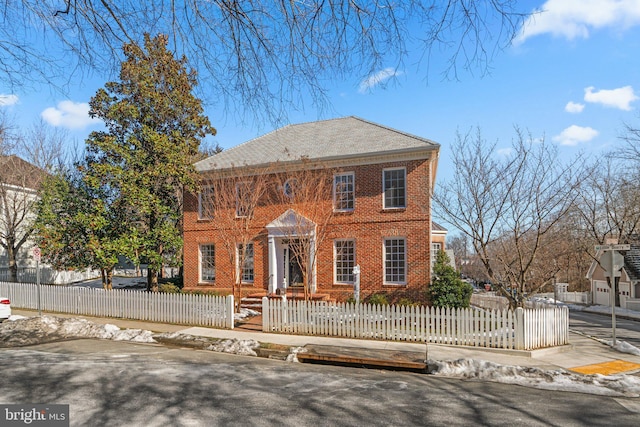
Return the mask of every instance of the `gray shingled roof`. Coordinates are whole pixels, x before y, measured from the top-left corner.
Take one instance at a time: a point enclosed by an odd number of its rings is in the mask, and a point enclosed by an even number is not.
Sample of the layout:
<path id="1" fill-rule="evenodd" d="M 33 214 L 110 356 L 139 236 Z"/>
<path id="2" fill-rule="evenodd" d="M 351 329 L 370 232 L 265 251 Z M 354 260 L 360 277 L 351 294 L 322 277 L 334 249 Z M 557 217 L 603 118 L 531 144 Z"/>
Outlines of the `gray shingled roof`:
<path id="1" fill-rule="evenodd" d="M 314 160 L 326 160 L 336 158 L 358 157 L 374 154 L 412 152 L 439 149 L 439 144 L 424 138 L 412 135 L 355 117 L 348 117 L 286 126 L 195 163 L 196 170 L 203 172 L 208 170 L 247 166 L 254 166 L 273 163 L 298 161 L 303 158 Z"/>

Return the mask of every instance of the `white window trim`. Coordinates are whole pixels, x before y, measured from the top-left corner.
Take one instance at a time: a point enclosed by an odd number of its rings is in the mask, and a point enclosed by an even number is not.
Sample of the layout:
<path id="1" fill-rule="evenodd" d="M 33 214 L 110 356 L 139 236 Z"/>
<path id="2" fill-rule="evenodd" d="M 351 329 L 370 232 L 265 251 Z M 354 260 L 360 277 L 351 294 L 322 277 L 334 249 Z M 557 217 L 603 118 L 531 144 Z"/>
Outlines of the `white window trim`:
<path id="1" fill-rule="evenodd" d="M 382 263 L 383 285 L 396 286 L 407 286 L 407 280 L 406 282 L 408 267 L 407 269 L 408 259 L 407 242 L 407 238 L 403 236 L 391 236 L 387 237 L 384 237 L 382 243 L 382 250 L 383 254 Z M 404 240 L 404 252 L 405 256 L 403 273 L 405 280 L 401 282 L 388 282 L 386 279 L 386 241 L 389 240 Z"/>
<path id="2" fill-rule="evenodd" d="M 351 212 L 355 210 L 356 201 L 355 186 L 355 172 L 351 171 L 349 172 L 335 173 L 333 177 L 333 187 L 332 192 L 333 208 L 335 212 Z M 353 192 L 353 208 L 348 208 L 342 209 L 336 207 L 337 203 L 336 184 L 336 178 L 340 176 L 352 176 Z"/>
<path id="3" fill-rule="evenodd" d="M 201 220 L 209 220 L 213 219 L 213 215 L 208 216 L 204 216 L 203 213 L 203 193 L 208 192 L 213 192 L 213 188 L 210 186 L 205 186 L 198 194 L 198 219 Z"/>
<path id="4" fill-rule="evenodd" d="M 253 273 L 254 280 L 244 280 L 243 275 L 244 277 L 244 268 L 240 264 L 240 246 L 243 244 L 236 244 L 236 269 L 237 273 L 240 278 L 240 284 L 253 284 L 255 281 L 255 247 L 252 241 L 247 244 L 252 245 L 253 249 L 254 264 Z"/>
<path id="5" fill-rule="evenodd" d="M 198 269 L 199 283 L 215 283 L 215 277 L 214 280 L 208 280 L 210 279 L 205 280 L 202 276 L 203 266 L 203 247 L 206 246 L 213 246 L 214 248 L 214 269 L 215 267 L 215 244 L 211 243 L 200 243 L 198 249 Z"/>
<path id="6" fill-rule="evenodd" d="M 250 190 L 251 190 L 251 182 L 247 181 L 245 182 L 240 182 L 236 183 L 235 188 L 235 217 L 238 218 L 246 218 L 250 215 L 239 215 L 240 199 L 239 190 L 239 186 L 244 186 Z"/>
<path id="7" fill-rule="evenodd" d="M 337 281 L 337 257 L 336 242 L 343 242 L 348 241 L 353 242 L 354 267 L 357 265 L 356 240 L 352 238 L 340 238 L 334 240 L 333 249 L 333 276 L 334 284 L 352 285 L 356 282 L 352 281 Z"/>
<path id="8" fill-rule="evenodd" d="M 390 168 L 384 168 L 382 171 L 382 205 L 384 210 L 402 210 L 407 208 L 408 195 L 407 192 L 407 174 L 406 167 L 392 167 Z M 397 170 L 402 170 L 404 174 L 404 185 L 405 195 L 404 206 L 400 207 L 386 207 L 386 199 L 385 195 L 386 191 L 385 184 L 385 172 L 390 171 L 395 171 Z"/>

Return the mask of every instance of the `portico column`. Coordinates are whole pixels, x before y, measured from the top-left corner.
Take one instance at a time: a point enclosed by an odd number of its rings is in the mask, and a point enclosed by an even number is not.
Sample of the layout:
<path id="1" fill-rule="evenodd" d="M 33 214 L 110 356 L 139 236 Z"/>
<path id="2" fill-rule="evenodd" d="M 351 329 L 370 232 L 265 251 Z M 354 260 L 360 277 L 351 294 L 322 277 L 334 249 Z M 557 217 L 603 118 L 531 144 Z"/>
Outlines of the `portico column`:
<path id="1" fill-rule="evenodd" d="M 268 236 L 268 260 L 269 282 L 269 286 L 268 290 L 270 294 L 275 293 L 277 286 L 277 276 L 276 278 L 277 270 L 277 263 L 275 243 L 275 238 L 272 236 Z"/>

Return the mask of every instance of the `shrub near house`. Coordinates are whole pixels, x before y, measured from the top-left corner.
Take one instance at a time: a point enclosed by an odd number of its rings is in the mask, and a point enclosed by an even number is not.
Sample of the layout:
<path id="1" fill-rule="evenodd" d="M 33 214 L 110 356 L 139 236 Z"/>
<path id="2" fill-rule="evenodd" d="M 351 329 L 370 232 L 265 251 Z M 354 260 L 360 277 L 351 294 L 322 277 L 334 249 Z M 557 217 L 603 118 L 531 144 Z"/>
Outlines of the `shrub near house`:
<path id="1" fill-rule="evenodd" d="M 357 264 L 361 267 L 360 285 L 363 298 L 374 293 L 416 293 L 430 282 L 431 214 L 431 190 L 435 177 L 439 147 L 436 143 L 354 117 L 287 126 L 196 163 L 202 182 L 200 194 L 185 194 L 184 239 L 184 267 L 185 289 L 209 289 L 231 293 L 237 282 L 245 292 L 281 293 L 286 288 L 297 288 L 310 294 L 323 294 L 342 300 L 353 294 L 355 277 L 352 271 Z M 252 199 L 259 192 L 259 200 Z M 229 202 L 229 194 L 235 201 Z"/>

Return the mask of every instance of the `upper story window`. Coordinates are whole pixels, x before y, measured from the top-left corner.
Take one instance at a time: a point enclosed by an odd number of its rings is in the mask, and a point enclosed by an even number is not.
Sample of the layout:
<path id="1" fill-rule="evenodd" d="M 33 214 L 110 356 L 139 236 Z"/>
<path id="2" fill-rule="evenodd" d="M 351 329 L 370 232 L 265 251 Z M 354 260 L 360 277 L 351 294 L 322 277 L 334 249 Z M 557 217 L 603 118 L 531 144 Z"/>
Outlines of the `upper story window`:
<path id="1" fill-rule="evenodd" d="M 439 251 L 442 250 L 442 243 L 438 242 L 434 242 L 432 243 L 431 254 L 431 263 L 432 267 L 434 265 Z"/>
<path id="2" fill-rule="evenodd" d="M 236 184 L 236 217 L 246 217 L 251 216 L 254 206 L 252 206 L 253 200 L 252 190 L 253 190 L 251 183 L 247 182 L 241 182 Z"/>
<path id="3" fill-rule="evenodd" d="M 333 190 L 334 208 L 337 211 L 350 211 L 354 209 L 355 203 L 354 181 L 355 177 L 354 173 L 334 174 Z"/>
<path id="4" fill-rule="evenodd" d="M 201 191 L 198 195 L 198 219 L 212 219 L 214 216 L 214 192 L 212 187 L 203 187 Z"/>
<path id="5" fill-rule="evenodd" d="M 295 197 L 295 193 L 297 189 L 298 185 L 297 179 L 295 178 L 288 178 L 284 184 L 283 188 L 283 192 L 286 197 L 292 199 Z"/>
<path id="6" fill-rule="evenodd" d="M 387 169 L 383 170 L 383 206 L 385 209 L 404 208 L 406 207 L 406 168 L 395 168 L 393 169 Z"/>

